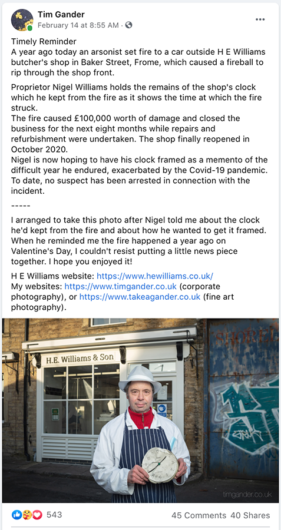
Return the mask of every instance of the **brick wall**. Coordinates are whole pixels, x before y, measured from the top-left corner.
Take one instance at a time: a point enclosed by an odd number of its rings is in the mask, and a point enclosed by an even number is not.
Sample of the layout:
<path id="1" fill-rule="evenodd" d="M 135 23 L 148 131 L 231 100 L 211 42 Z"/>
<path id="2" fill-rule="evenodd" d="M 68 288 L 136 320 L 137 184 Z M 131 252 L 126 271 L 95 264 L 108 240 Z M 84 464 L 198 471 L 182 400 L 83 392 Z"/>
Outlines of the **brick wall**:
<path id="1" fill-rule="evenodd" d="M 90 327 L 90 319 L 30 319 L 29 336 L 29 341 L 37 340 L 72 337 L 96 335 L 112 334 L 137 331 L 154 330 L 168 328 L 183 327 L 193 325 L 197 321 L 194 319 L 127 319 L 126 324 L 120 324 Z M 42 320 L 44 323 L 42 326 Z"/>
<path id="2" fill-rule="evenodd" d="M 191 469 L 193 473 L 203 472 L 203 400 L 204 396 L 203 389 L 203 376 L 204 354 L 206 346 L 206 321 L 202 320 L 197 321 L 198 336 L 196 342 L 192 343 L 197 352 L 197 361 L 196 360 L 196 352 L 191 346 L 190 351 L 190 355 L 185 361 L 185 376 L 184 393 L 185 407 L 184 418 L 185 440 L 191 456 Z M 196 364 L 198 360 L 198 378 Z"/>
<path id="3" fill-rule="evenodd" d="M 9 325 L 7 330 L 7 324 L 5 321 L 5 332 L 2 336 L 2 348 L 3 352 L 8 351 L 12 351 L 20 353 L 19 363 L 6 364 L 2 363 L 2 373 L 4 373 L 4 380 L 5 384 L 4 399 L 6 403 L 5 412 L 5 420 L 3 426 L 3 450 L 4 454 L 16 454 L 24 452 L 24 438 L 23 415 L 23 408 L 24 404 L 23 400 L 24 388 L 24 357 L 21 350 L 21 344 L 24 338 L 25 328 L 25 323 L 24 319 L 11 319 L 8 323 Z M 10 367 L 18 368 L 19 374 L 19 394 L 16 393 L 16 374 Z"/>

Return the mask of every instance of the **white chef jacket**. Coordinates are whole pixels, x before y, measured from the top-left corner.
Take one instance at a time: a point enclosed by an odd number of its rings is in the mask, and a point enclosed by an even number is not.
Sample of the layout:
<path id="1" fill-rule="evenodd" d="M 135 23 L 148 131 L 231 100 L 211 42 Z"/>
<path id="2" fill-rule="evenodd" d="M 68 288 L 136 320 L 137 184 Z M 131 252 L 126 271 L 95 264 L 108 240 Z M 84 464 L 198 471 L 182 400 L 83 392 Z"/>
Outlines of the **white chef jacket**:
<path id="1" fill-rule="evenodd" d="M 123 440 L 124 426 L 124 414 L 121 415 L 107 423 L 102 429 L 99 436 L 90 471 L 97 483 L 104 488 L 107 492 L 128 495 L 132 495 L 134 491 L 134 484 L 128 484 L 127 481 L 128 474 L 130 470 L 125 468 L 119 470 L 119 465 Z M 152 410 L 154 417 L 150 428 L 155 429 L 161 426 L 165 432 L 168 441 L 172 447 L 172 451 L 177 459 L 183 458 L 187 466 L 186 474 L 182 476 L 180 484 L 174 479 L 176 485 L 182 485 L 188 478 L 190 471 L 190 455 L 179 428 L 170 420 L 157 414 L 153 408 Z M 127 413 L 126 422 L 128 429 L 138 429 L 131 417 L 128 410 Z"/>

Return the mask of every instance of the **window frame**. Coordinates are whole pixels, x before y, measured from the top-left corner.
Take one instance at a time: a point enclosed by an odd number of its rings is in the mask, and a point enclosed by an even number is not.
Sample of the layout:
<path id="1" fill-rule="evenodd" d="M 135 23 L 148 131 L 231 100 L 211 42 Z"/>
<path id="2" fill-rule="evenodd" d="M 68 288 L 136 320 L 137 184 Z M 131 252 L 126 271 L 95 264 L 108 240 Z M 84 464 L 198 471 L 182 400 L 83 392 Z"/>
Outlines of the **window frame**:
<path id="1" fill-rule="evenodd" d="M 116 326 L 120 325 L 127 324 L 127 319 L 125 319 L 120 322 L 116 322 L 112 323 L 110 322 L 102 324 L 95 324 L 94 321 L 96 319 L 92 318 L 90 320 L 90 327 L 93 328 L 109 326 Z M 110 321 L 110 317 L 108 320 Z"/>

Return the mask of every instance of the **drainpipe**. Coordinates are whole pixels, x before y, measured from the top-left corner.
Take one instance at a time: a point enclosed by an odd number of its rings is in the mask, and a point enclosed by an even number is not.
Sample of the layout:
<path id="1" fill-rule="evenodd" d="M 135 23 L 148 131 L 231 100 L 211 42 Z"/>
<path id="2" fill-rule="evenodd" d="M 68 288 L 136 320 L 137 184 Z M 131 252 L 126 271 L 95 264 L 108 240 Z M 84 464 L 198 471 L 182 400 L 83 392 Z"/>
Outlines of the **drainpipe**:
<path id="1" fill-rule="evenodd" d="M 27 400 L 28 378 L 28 370 L 29 366 L 28 357 L 28 353 L 25 353 L 24 358 L 24 452 L 28 462 L 29 460 L 30 462 L 30 456 L 28 452 L 28 437 L 27 420 L 28 404 Z M 29 319 L 25 319 L 25 342 L 27 342 L 29 337 Z"/>

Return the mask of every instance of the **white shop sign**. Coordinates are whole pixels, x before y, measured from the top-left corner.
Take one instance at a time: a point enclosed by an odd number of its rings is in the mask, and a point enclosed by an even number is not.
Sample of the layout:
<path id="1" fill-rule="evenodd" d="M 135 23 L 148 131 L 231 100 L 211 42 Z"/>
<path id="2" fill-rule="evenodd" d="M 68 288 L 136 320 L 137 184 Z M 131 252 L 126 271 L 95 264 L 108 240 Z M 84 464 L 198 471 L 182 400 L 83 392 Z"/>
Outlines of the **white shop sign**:
<path id="1" fill-rule="evenodd" d="M 80 364 L 96 362 L 120 362 L 120 357 L 119 353 L 112 351 L 103 351 L 101 352 L 90 352 L 92 353 L 85 352 L 60 354 L 60 355 L 54 354 L 56 355 L 42 354 L 42 366 L 44 367 L 53 366 L 57 364 L 67 364 L 71 363 Z"/>

